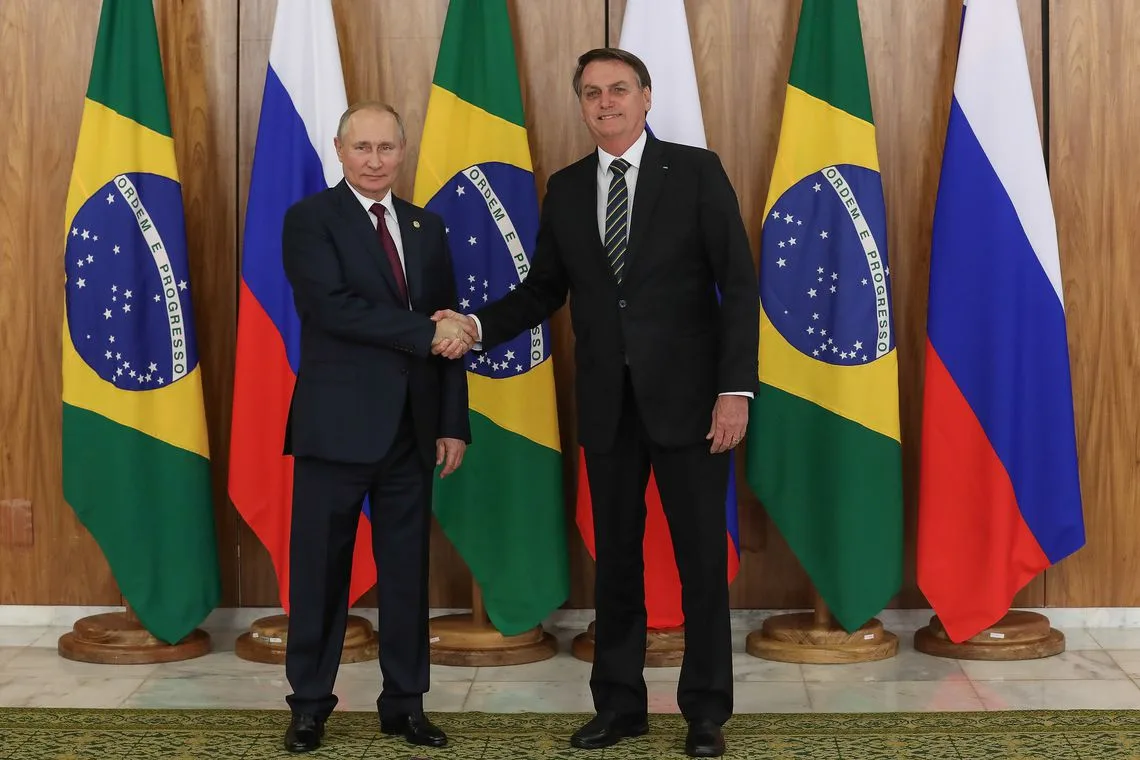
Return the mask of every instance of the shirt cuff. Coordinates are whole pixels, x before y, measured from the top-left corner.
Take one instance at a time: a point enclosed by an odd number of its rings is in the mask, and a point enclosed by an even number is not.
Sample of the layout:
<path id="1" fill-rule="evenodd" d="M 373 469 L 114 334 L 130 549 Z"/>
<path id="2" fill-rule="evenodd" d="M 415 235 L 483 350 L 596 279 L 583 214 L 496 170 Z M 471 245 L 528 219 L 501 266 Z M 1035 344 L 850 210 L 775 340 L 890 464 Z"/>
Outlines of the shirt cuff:
<path id="1" fill-rule="evenodd" d="M 483 349 L 482 344 L 483 330 L 479 318 L 473 314 L 469 314 L 470 317 L 476 325 L 478 338 L 477 342 L 472 346 L 472 350 L 480 351 Z"/>
<path id="2" fill-rule="evenodd" d="M 723 396 L 727 395 L 744 396 L 750 399 L 754 399 L 754 394 L 751 392 L 740 392 L 724 392 L 717 395 Z"/>

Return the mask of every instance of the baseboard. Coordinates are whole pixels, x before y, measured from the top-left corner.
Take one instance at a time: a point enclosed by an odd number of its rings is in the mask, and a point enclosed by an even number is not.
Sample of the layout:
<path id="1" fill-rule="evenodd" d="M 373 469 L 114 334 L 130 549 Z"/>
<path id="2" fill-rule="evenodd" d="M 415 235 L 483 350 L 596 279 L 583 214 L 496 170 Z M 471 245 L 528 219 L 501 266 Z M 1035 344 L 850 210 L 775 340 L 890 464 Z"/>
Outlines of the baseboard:
<path id="1" fill-rule="evenodd" d="M 107 612 L 122 611 L 122 607 L 29 605 L 0 605 L 0 626 L 70 627 L 78 618 Z M 1055 628 L 1096 628 L 1113 627 L 1140 628 L 1140 608 L 1102 607 L 1098 608 L 1029 608 L 1047 616 Z M 208 630 L 230 631 L 246 629 L 257 618 L 283 613 L 281 608 L 220 608 L 213 610 L 201 626 Z M 887 609 L 877 616 L 888 630 L 911 631 L 926 625 L 933 613 L 930 609 Z M 585 629 L 594 618 L 593 609 L 564 609 L 553 612 L 543 624 L 548 628 Z M 803 610 L 732 610 L 732 625 L 735 630 L 755 630 L 765 619 L 774 615 Z M 352 612 L 377 624 L 377 614 L 375 608 L 354 608 Z M 432 616 L 467 611 L 454 609 L 432 609 Z"/>

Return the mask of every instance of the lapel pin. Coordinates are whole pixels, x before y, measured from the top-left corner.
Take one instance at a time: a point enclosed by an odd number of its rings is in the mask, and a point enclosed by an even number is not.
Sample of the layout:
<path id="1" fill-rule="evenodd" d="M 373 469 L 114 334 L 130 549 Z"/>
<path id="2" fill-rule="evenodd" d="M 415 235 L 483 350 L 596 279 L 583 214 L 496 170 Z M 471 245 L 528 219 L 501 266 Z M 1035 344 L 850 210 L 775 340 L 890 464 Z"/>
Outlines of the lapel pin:
<path id="1" fill-rule="evenodd" d="M 412 224 L 414 228 L 418 229 L 420 226 L 420 224 L 418 220 L 413 220 Z"/>

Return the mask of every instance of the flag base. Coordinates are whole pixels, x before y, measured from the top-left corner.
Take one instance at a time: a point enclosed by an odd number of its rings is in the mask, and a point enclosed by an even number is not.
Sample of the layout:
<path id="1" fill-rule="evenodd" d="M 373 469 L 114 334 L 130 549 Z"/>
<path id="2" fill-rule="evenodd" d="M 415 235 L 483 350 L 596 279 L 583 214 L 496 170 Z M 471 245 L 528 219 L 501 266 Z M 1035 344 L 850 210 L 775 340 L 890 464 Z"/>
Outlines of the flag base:
<path id="1" fill-rule="evenodd" d="M 235 653 L 240 659 L 267 664 L 284 664 L 288 629 L 288 616 L 283 614 L 264 617 L 254 621 L 249 631 L 238 638 L 235 644 Z M 347 621 L 347 627 L 340 662 L 344 664 L 374 660 L 378 659 L 379 639 L 370 622 L 365 618 L 349 614 Z"/>
<path id="2" fill-rule="evenodd" d="M 207 654 L 211 649 L 210 636 L 205 632 L 197 628 L 176 644 L 169 644 L 156 638 L 145 629 L 133 614 L 126 612 L 114 612 L 85 617 L 75 622 L 72 631 L 61 636 L 58 642 L 58 652 L 61 657 L 71 660 L 101 664 L 151 664 L 187 660 Z"/>
<path id="3" fill-rule="evenodd" d="M 1064 633 L 1050 627 L 1049 619 L 1037 613 L 1026 611 L 1011 611 L 996 623 L 962 643 L 954 643 L 949 637 L 937 616 L 932 617 L 929 625 L 916 631 L 914 641 L 915 649 L 929 655 L 959 659 L 1005 661 L 1036 659 L 1057 655 L 1065 650 Z"/>
<path id="4" fill-rule="evenodd" d="M 554 656 L 558 650 L 557 639 L 538 626 L 524 633 L 505 637 L 490 622 L 476 621 L 474 615 L 468 613 L 436 617 L 429 620 L 430 640 L 430 663 L 438 665 L 461 666 L 495 666 L 524 664 L 546 660 Z"/>
<path id="5" fill-rule="evenodd" d="M 645 667 L 676 667 L 681 665 L 685 649 L 684 627 L 666 628 L 668 629 L 651 629 L 647 631 Z M 595 623 L 591 622 L 586 631 L 575 637 L 572 647 L 572 652 L 575 657 L 586 662 L 593 662 L 595 653 Z"/>
<path id="6" fill-rule="evenodd" d="M 897 653 L 898 639 L 896 635 L 884 629 L 880 621 L 874 618 L 855 631 L 850 633 L 832 622 L 821 624 L 815 613 L 795 613 L 772 617 L 764 621 L 761 628 L 748 634 L 745 651 L 756 657 L 783 662 L 817 664 L 839 664 L 874 661 L 891 658 Z"/>

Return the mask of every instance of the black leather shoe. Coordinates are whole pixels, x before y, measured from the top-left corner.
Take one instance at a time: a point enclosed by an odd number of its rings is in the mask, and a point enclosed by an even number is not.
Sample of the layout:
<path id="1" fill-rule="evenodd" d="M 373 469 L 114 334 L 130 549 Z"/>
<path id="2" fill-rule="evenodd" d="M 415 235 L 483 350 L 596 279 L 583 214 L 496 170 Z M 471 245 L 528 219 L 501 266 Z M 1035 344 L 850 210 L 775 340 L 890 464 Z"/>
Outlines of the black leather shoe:
<path id="1" fill-rule="evenodd" d="M 387 719 L 381 718 L 381 732 L 388 735 L 403 735 L 407 742 L 414 745 L 442 748 L 447 745 L 447 736 L 441 729 L 436 726 L 423 714 L 417 715 L 406 715 Z"/>
<path id="2" fill-rule="evenodd" d="M 597 749 L 611 746 L 624 738 L 645 735 L 649 730 L 646 716 L 623 716 L 610 712 L 602 712 L 588 722 L 572 735 L 570 742 L 571 746 L 580 749 Z"/>
<path id="3" fill-rule="evenodd" d="M 284 737 L 284 748 L 290 753 L 300 753 L 312 751 L 319 748 L 324 731 L 324 720 L 310 714 L 294 714 Z"/>
<path id="4" fill-rule="evenodd" d="M 719 757 L 725 753 L 725 743 L 721 727 L 713 721 L 708 719 L 698 719 L 690 722 L 685 744 L 686 754 L 691 757 Z"/>

